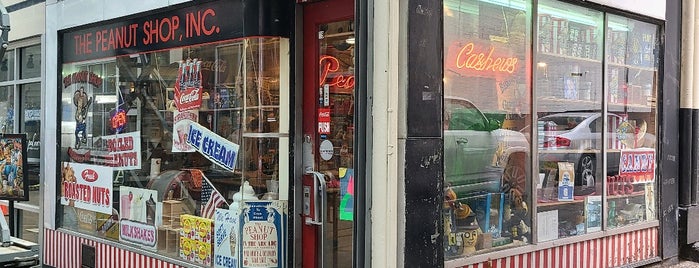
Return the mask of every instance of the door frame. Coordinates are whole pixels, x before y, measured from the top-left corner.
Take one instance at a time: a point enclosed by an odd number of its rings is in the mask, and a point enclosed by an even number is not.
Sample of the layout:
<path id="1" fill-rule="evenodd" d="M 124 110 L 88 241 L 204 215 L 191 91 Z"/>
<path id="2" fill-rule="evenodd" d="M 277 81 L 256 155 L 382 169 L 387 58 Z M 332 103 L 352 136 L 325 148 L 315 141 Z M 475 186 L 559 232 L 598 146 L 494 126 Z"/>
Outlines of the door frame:
<path id="1" fill-rule="evenodd" d="M 294 203 L 298 204 L 294 219 L 294 235 L 297 239 L 293 240 L 294 267 L 306 267 L 303 262 L 305 253 L 317 246 L 316 242 L 308 243 L 302 241 L 304 232 L 303 203 L 303 179 L 304 175 L 303 160 L 303 139 L 306 134 L 311 134 L 313 151 L 317 147 L 320 141 L 316 139 L 317 124 L 318 92 L 316 82 L 319 71 L 318 60 L 319 62 L 317 31 L 319 25 L 330 22 L 353 19 L 355 23 L 355 85 L 354 146 L 355 192 L 352 261 L 354 267 L 369 267 L 371 260 L 364 257 L 370 255 L 370 243 L 365 231 L 369 229 L 367 218 L 366 204 L 370 195 L 367 188 L 368 184 L 366 178 L 368 174 L 366 156 L 367 148 L 366 109 L 367 91 L 358 89 L 366 89 L 366 78 L 367 70 L 356 66 L 366 66 L 366 44 L 367 28 L 365 23 L 361 23 L 366 17 L 367 4 L 363 1 L 345 0 L 326 0 L 322 1 L 297 5 L 295 53 L 296 57 L 296 88 L 295 105 L 296 134 L 294 138 L 295 149 L 294 172 Z M 313 54 L 305 53 L 307 50 Z M 309 93 L 305 94 L 307 88 Z"/>

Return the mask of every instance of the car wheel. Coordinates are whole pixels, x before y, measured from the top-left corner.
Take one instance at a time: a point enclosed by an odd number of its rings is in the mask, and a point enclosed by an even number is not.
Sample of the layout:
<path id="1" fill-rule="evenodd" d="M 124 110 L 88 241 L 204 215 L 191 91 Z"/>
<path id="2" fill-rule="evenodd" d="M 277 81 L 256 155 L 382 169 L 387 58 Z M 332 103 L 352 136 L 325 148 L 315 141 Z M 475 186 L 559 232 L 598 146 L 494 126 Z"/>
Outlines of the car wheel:
<path id="1" fill-rule="evenodd" d="M 595 155 L 584 154 L 580 159 L 579 168 L 579 175 L 578 173 L 579 180 L 577 180 L 581 186 L 595 186 Z"/>
<path id="2" fill-rule="evenodd" d="M 517 198 L 522 198 L 522 196 L 525 192 L 526 174 L 525 165 L 525 161 L 524 156 L 516 154 L 517 155 L 511 155 L 508 160 L 503 173 L 502 186 L 502 191 L 507 194 L 517 195 L 519 196 L 511 196 L 513 202 Z"/>

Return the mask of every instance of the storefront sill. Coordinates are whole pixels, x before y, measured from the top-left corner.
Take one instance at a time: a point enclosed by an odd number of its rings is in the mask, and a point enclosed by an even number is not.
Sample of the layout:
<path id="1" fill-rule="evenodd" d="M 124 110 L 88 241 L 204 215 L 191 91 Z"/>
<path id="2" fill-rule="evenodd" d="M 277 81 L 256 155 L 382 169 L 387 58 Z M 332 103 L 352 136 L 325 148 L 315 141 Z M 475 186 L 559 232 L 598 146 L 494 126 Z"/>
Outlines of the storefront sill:
<path id="1" fill-rule="evenodd" d="M 207 267 L 179 260 L 166 256 L 155 253 L 155 252 L 144 249 L 105 239 L 97 237 L 84 234 L 74 231 L 63 228 L 59 228 L 55 231 L 64 233 L 70 235 L 94 241 L 98 243 L 103 244 L 117 248 L 125 250 L 170 263 L 183 267 Z"/>
<path id="2" fill-rule="evenodd" d="M 634 231 L 657 227 L 659 226 L 659 221 L 655 220 L 647 222 L 616 228 L 594 233 L 565 238 L 552 241 L 541 242 L 537 244 L 528 245 L 519 247 L 515 247 L 495 252 L 459 258 L 451 260 L 445 261 L 445 268 L 455 268 L 484 262 L 528 253 L 566 245 L 584 241 L 603 238 Z M 651 261 L 655 259 L 650 259 L 646 261 Z M 637 265 L 634 262 L 634 267 Z"/>
<path id="3" fill-rule="evenodd" d="M 618 266 L 616 267 L 640 267 L 652 264 L 661 262 L 662 260 L 662 258 L 658 257 L 654 257 L 649 259 L 636 262 L 628 265 Z"/>

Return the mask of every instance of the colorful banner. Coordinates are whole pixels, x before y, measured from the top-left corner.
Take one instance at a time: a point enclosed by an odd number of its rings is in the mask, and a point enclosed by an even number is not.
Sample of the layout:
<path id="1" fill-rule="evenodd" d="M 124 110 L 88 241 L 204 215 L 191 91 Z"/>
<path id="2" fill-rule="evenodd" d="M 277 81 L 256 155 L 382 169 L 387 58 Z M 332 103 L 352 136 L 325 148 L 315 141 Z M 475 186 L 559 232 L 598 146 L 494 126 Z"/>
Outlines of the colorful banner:
<path id="1" fill-rule="evenodd" d="M 27 140 L 25 134 L 5 134 L 0 136 L 0 200 L 10 200 L 25 201 L 29 200 L 29 187 L 27 178 L 25 175 L 27 159 Z"/>
<path id="2" fill-rule="evenodd" d="M 354 170 L 346 168 L 339 168 L 340 184 L 340 197 L 341 199 L 339 207 L 339 214 L 340 220 L 353 221 L 354 191 Z"/>
<path id="3" fill-rule="evenodd" d="M 102 166 L 63 162 L 62 167 L 61 200 L 61 204 L 91 211 L 107 214 L 112 214 L 112 188 L 112 168 Z"/>
<path id="4" fill-rule="evenodd" d="M 235 144 L 211 131 L 207 128 L 196 123 L 190 121 L 186 138 L 187 144 L 191 145 L 194 149 L 202 154 L 208 159 L 222 167 L 231 171 L 235 169 L 236 160 L 238 153 L 239 145 Z"/>
<path id="5" fill-rule="evenodd" d="M 215 235 L 214 248 L 214 267 L 221 268 L 235 268 L 240 267 L 240 261 L 238 253 L 240 239 L 238 235 L 239 225 L 239 215 L 228 209 L 216 209 L 214 221 L 215 227 L 214 231 Z"/>
<path id="6" fill-rule="evenodd" d="M 243 267 L 284 267 L 286 262 L 285 257 L 288 209 L 286 201 L 246 201 L 244 205 L 241 216 L 241 222 L 242 226 L 240 230 L 239 236 L 241 240 L 239 246 L 241 248 L 239 252 Z"/>
<path id="7" fill-rule="evenodd" d="M 181 112 L 175 110 L 173 114 L 173 127 L 174 129 L 172 152 L 195 152 L 195 149 L 189 145 L 186 141 L 186 136 L 188 132 L 189 128 L 189 124 L 192 122 L 198 122 L 199 115 L 197 110 L 193 110 Z"/>
<path id="8" fill-rule="evenodd" d="M 151 190 L 124 186 L 120 186 L 119 190 L 120 192 L 120 225 L 119 240 L 129 242 L 150 249 L 156 249 L 157 245 L 157 231 L 156 226 L 161 223 L 162 211 L 162 203 L 158 202 L 158 192 L 155 190 Z"/>
<path id="9" fill-rule="evenodd" d="M 655 151 L 651 149 L 638 149 L 634 150 L 621 150 L 620 154 L 619 175 L 623 176 L 632 177 L 634 183 L 640 183 L 651 182 L 655 180 Z"/>
<path id="10" fill-rule="evenodd" d="M 115 169 L 113 170 L 130 170 L 141 169 L 141 164 L 142 160 L 141 153 L 141 135 L 140 130 L 136 132 L 132 132 L 106 136 L 102 136 L 102 140 L 106 143 L 110 158 L 109 165 Z"/>

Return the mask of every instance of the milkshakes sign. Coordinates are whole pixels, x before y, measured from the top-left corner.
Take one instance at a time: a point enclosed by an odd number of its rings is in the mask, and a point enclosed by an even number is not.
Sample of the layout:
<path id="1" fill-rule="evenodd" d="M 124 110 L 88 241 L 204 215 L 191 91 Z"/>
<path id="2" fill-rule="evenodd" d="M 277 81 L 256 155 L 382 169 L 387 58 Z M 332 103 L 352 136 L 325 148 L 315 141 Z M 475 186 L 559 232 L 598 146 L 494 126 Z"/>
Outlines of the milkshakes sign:
<path id="1" fill-rule="evenodd" d="M 62 162 L 62 169 L 61 198 L 61 205 L 73 206 L 77 208 L 93 211 L 105 214 L 112 214 L 112 169 L 107 167 L 74 163 Z"/>
<path id="2" fill-rule="evenodd" d="M 239 145 L 229 141 L 195 122 L 190 122 L 186 140 L 188 144 L 207 158 L 222 167 L 231 171 L 235 169 L 236 160 L 238 153 Z"/>

